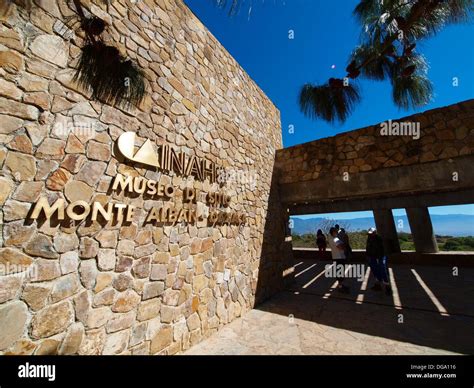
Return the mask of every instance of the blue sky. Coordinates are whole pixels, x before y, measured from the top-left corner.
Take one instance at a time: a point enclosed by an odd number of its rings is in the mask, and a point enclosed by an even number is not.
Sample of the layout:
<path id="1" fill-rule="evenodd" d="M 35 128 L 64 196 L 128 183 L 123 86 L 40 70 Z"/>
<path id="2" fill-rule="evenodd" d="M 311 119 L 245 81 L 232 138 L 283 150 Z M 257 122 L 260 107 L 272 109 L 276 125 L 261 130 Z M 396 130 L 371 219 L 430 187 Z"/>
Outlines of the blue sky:
<path id="1" fill-rule="evenodd" d="M 184 0 L 190 8 L 226 48 L 281 111 L 281 116 L 284 146 L 287 147 L 374 124 L 390 119 L 400 118 L 418 112 L 400 110 L 392 103 L 390 83 L 360 80 L 362 101 L 344 124 L 334 125 L 308 119 L 299 110 L 297 99 L 300 88 L 306 83 L 321 83 L 332 77 L 343 77 L 349 54 L 358 43 L 360 29 L 351 13 L 358 1 L 354 0 L 253 0 L 250 15 L 248 6 L 244 6 L 238 15 L 229 18 L 225 11 L 214 6 L 212 0 Z M 474 35 L 474 23 L 448 26 L 435 37 L 419 42 L 417 48 L 427 57 L 430 68 L 429 76 L 434 85 L 435 95 L 433 102 L 417 111 L 422 111 L 451 104 L 474 97 L 474 51 L 471 46 Z M 431 209 L 432 214 L 474 214 L 474 205 Z M 453 87 L 453 77 L 459 78 L 459 86 Z M 294 39 L 289 39 L 289 30 L 294 31 Z M 291 124 L 295 131 L 292 135 L 288 130 Z"/>

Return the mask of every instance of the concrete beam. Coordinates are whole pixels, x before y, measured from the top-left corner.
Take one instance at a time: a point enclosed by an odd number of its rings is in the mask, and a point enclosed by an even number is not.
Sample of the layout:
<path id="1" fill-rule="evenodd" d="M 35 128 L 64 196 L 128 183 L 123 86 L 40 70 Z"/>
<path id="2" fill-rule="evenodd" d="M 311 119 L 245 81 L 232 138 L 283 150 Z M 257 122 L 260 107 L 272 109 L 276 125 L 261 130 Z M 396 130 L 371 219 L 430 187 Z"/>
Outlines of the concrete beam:
<path id="1" fill-rule="evenodd" d="M 401 251 L 396 228 L 393 216 L 391 209 L 382 209 L 378 210 L 373 210 L 377 233 L 382 237 L 386 254 L 400 253 Z"/>
<path id="2" fill-rule="evenodd" d="M 437 242 L 434 234 L 430 216 L 427 207 L 419 207 L 417 208 L 406 208 L 406 211 L 414 241 L 416 252 L 421 253 L 438 253 L 438 249 Z"/>
<path id="3" fill-rule="evenodd" d="M 340 201 L 348 198 L 352 200 L 395 196 L 402 196 L 411 194 L 444 191 L 453 191 L 474 189 L 474 173 L 474 155 L 468 155 L 450 159 L 445 159 L 433 162 L 386 168 L 373 171 L 351 174 L 348 181 L 344 180 L 342 174 L 327 174 L 317 179 L 280 185 L 280 195 L 282 203 L 289 205 L 311 203 L 331 200 Z M 463 177 L 457 181 L 453 181 L 453 172 L 457 172 Z"/>
<path id="4" fill-rule="evenodd" d="M 444 206 L 466 204 L 474 204 L 474 189 L 466 189 L 464 190 L 443 192 L 443 191 L 428 193 L 417 193 L 398 196 L 386 197 L 377 197 L 365 199 L 352 198 L 330 201 L 320 201 L 316 203 L 299 204 L 295 205 L 291 204 L 286 205 L 292 215 L 318 214 L 344 212 L 362 211 L 384 209 L 395 209 L 411 207 L 421 207 Z"/>

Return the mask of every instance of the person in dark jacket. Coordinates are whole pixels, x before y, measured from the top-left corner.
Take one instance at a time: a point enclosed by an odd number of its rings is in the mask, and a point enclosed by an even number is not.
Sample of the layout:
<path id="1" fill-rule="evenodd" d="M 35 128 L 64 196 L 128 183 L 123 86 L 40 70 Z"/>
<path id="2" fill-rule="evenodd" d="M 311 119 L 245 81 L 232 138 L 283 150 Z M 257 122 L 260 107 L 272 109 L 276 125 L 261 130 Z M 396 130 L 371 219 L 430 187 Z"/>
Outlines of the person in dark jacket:
<path id="1" fill-rule="evenodd" d="M 318 256 L 322 259 L 324 257 L 324 253 L 326 250 L 327 246 L 327 242 L 326 238 L 321 229 L 318 229 L 316 236 L 316 244 L 318 248 L 319 252 Z"/>
<path id="2" fill-rule="evenodd" d="M 377 233 L 376 228 L 370 228 L 368 231 L 368 235 L 366 247 L 366 255 L 368 259 L 371 270 L 375 278 L 376 282 L 370 289 L 377 291 L 382 290 L 382 285 L 383 283 L 386 295 L 390 295 L 392 291 L 389 283 L 387 267 L 387 258 L 384 251 L 383 240 Z"/>

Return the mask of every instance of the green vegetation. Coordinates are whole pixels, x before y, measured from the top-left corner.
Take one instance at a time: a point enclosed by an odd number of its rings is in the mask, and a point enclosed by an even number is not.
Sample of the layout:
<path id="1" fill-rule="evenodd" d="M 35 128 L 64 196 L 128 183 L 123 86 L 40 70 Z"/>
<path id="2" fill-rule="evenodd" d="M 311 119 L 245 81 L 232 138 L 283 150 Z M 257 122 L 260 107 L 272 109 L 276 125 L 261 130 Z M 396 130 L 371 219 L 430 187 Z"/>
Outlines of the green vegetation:
<path id="1" fill-rule="evenodd" d="M 456 238 L 448 236 L 437 236 L 437 239 L 440 250 L 447 251 L 474 251 L 474 236 L 464 237 L 458 237 Z"/>
<path id="2" fill-rule="evenodd" d="M 440 251 L 474 251 L 474 237 L 463 237 L 441 236 L 436 236 Z M 315 234 L 304 234 L 302 235 L 293 235 L 292 239 L 293 241 L 293 247 L 310 248 L 315 248 Z M 367 237 L 367 231 L 358 231 L 354 232 L 348 232 L 352 248 L 357 250 L 361 249 L 365 249 Z M 409 233 L 398 233 L 399 242 L 402 250 L 415 250 L 412 235 Z"/>
<path id="3" fill-rule="evenodd" d="M 405 233 L 401 232 L 403 233 L 398 233 L 398 236 L 401 250 L 415 250 L 415 248 L 412 236 L 410 233 Z"/>

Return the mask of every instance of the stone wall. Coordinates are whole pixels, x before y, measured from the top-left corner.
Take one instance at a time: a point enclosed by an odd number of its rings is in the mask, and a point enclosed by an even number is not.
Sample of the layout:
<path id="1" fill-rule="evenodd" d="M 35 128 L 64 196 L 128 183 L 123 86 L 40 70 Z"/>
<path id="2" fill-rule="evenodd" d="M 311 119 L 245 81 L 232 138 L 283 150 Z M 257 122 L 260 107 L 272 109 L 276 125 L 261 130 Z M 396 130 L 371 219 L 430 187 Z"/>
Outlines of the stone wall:
<path id="1" fill-rule="evenodd" d="M 174 354 L 190 347 L 253 307 L 258 287 L 262 287 L 265 298 L 280 286 L 281 273 L 274 268 L 260 271 L 262 256 L 269 262 L 278 262 L 278 250 L 264 235 L 279 239 L 284 232 L 284 215 L 271 216 L 268 211 L 275 151 L 282 146 L 279 112 L 229 54 L 180 0 L 144 0 L 133 4 L 127 0 L 114 0 L 108 8 L 97 1 L 82 1 L 89 10 L 108 22 L 107 39 L 140 64 L 147 74 L 148 94 L 140 109 L 119 109 L 91 100 L 90 95 L 75 84 L 72 78 L 82 42 L 81 33 L 66 35 L 61 22 L 70 25 L 69 17 L 74 15 L 67 1 L 37 0 L 29 12 L 16 6 L 1 10 L 0 39 L 0 198 L 1 211 L 0 286 L 0 354 Z M 244 179 L 228 183 L 226 190 L 233 197 L 230 209 L 244 212 L 248 219 L 244 226 L 210 226 L 206 223 L 155 226 L 143 224 L 146 213 L 157 201 L 110 191 L 111 182 L 117 174 L 141 176 L 178 187 L 178 202 L 185 187 L 212 190 L 215 185 L 168 175 L 126 162 L 118 155 L 114 143 L 126 131 L 136 131 L 138 143 L 150 139 L 158 144 L 168 143 L 179 150 L 205 158 L 241 175 Z M 138 210 L 132 223 L 65 222 L 49 219 L 29 220 L 34 203 L 45 196 L 50 204 L 62 197 L 67 203 L 78 200 L 134 204 Z M 204 203 L 197 203 L 197 208 L 204 213 L 209 209 Z M 12 271 L 13 265 L 21 266 L 23 272 Z M 256 175 L 255 188 L 247 183 Z"/>
<path id="2" fill-rule="evenodd" d="M 276 167 L 280 172 L 279 183 L 286 184 L 316 180 L 320 178 L 334 176 L 342 177 L 344 173 L 353 174 L 375 171 L 385 168 L 414 165 L 474 154 L 474 99 L 460 103 L 410 116 L 392 121 L 399 123 L 419 124 L 420 136 L 405 136 L 395 135 L 381 136 L 381 125 L 379 124 L 348 132 L 335 136 L 283 149 L 277 152 Z"/>

